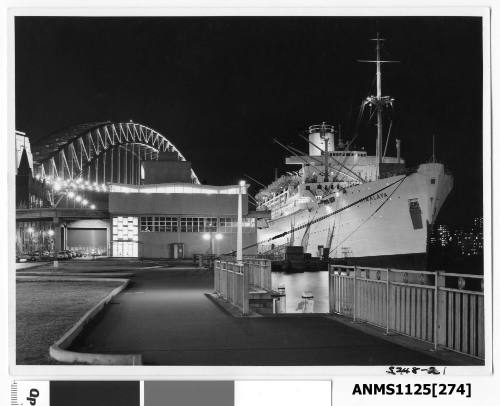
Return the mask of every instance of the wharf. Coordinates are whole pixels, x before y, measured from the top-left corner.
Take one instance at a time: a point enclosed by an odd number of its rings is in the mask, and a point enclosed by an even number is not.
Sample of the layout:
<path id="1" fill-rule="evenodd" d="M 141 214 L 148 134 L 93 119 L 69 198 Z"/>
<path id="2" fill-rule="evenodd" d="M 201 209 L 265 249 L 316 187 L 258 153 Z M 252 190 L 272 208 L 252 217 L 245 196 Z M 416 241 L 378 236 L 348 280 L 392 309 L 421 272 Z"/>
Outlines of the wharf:
<path id="1" fill-rule="evenodd" d="M 144 364 L 149 365 L 383 365 L 391 364 L 412 365 L 437 365 L 445 363 L 430 353 L 424 353 L 389 342 L 326 316 L 312 315 L 295 315 L 241 318 L 236 318 L 225 312 L 204 294 L 213 292 L 213 272 L 207 269 L 184 266 L 167 267 L 141 270 L 136 273 L 128 288 L 116 297 L 106 309 L 69 349 L 75 351 L 99 353 L 141 353 Z"/>

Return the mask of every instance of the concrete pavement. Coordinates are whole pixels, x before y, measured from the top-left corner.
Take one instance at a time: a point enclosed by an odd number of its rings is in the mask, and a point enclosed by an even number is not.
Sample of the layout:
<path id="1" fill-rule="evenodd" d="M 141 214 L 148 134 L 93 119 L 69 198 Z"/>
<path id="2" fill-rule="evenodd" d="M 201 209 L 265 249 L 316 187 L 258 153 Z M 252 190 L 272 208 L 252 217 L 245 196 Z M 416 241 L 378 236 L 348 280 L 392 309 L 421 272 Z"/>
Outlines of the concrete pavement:
<path id="1" fill-rule="evenodd" d="M 396 345 L 325 317 L 299 315 L 280 317 L 235 318 L 226 313 L 204 295 L 212 290 L 212 272 L 197 268 L 178 266 L 174 268 L 157 268 L 138 271 L 127 289 L 116 297 L 102 314 L 69 349 L 75 351 L 99 353 L 141 353 L 145 365 L 389 365 L 438 365 L 444 363 L 434 357 Z"/>

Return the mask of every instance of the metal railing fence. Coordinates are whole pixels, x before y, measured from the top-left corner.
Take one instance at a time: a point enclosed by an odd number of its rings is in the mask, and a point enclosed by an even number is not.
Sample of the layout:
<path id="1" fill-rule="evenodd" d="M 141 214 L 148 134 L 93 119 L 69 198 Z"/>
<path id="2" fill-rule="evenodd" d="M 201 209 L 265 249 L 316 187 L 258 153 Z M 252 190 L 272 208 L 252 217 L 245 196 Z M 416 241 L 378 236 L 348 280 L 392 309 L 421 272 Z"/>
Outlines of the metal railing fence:
<path id="1" fill-rule="evenodd" d="M 432 343 L 436 349 L 442 347 L 479 358 L 484 359 L 484 308 L 483 277 L 477 275 L 362 267 L 335 265 L 330 265 L 329 274 L 329 302 L 330 312 L 350 317 L 355 321 L 362 321 L 385 329 L 387 333 L 394 332 Z"/>
<path id="2" fill-rule="evenodd" d="M 240 264 L 233 262 L 226 262 L 217 260 L 214 264 L 214 291 L 222 298 L 240 309 L 244 315 L 249 314 L 249 278 L 248 280 L 249 273 L 244 271 L 248 265 Z"/>
<path id="3" fill-rule="evenodd" d="M 271 290 L 271 261 L 264 259 L 244 259 L 242 264 L 232 261 L 215 260 L 214 265 L 214 291 L 225 300 L 238 307 L 244 315 L 249 314 L 249 294 L 250 286 L 260 289 Z"/>
<path id="4" fill-rule="evenodd" d="M 249 284 L 255 287 L 268 290 L 272 290 L 272 283 L 271 262 L 270 260 L 257 258 L 256 259 L 244 258 L 244 264 L 248 264 L 249 280 Z"/>

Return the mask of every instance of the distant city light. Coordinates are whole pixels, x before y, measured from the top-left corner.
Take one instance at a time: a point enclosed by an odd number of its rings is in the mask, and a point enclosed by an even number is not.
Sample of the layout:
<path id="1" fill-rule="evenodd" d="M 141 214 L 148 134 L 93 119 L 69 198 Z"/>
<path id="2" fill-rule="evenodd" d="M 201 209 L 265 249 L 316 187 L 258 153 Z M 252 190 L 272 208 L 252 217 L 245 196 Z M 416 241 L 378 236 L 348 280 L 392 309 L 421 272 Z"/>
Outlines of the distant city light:
<path id="1" fill-rule="evenodd" d="M 47 230 L 49 231 L 47 232 L 49 236 L 53 236 L 54 234 L 54 230 L 50 229 L 51 230 Z"/>
<path id="2" fill-rule="evenodd" d="M 209 233 L 205 233 L 204 235 L 203 233 L 203 239 L 205 240 L 209 240 L 211 236 L 210 235 Z"/>
<path id="3" fill-rule="evenodd" d="M 80 202 L 82 199 L 83 198 L 79 195 L 78 194 L 75 198 L 76 203 L 77 202 Z"/>
<path id="4" fill-rule="evenodd" d="M 71 191 L 69 192 L 68 193 L 68 197 L 73 198 L 75 195 L 75 193 Z"/>
<path id="5" fill-rule="evenodd" d="M 88 203 L 88 200 L 86 199 L 85 198 L 82 202 L 82 203 L 85 207 Z"/>
<path id="6" fill-rule="evenodd" d="M 244 180 L 240 180 L 239 183 L 239 185 L 243 187 L 244 186 L 246 185 L 246 181 Z"/>
<path id="7" fill-rule="evenodd" d="M 223 239 L 223 235 L 219 233 L 215 235 L 215 239 L 217 240 L 221 240 Z"/>
<path id="8" fill-rule="evenodd" d="M 33 233 L 34 231 L 33 227 L 30 227 L 27 229 L 28 233 Z"/>
<path id="9" fill-rule="evenodd" d="M 61 189 L 61 185 L 59 183 L 55 183 L 53 187 L 55 191 L 59 191 Z"/>
<path id="10" fill-rule="evenodd" d="M 96 207 L 94 204 L 91 204 L 90 207 L 90 209 L 94 210 Z"/>

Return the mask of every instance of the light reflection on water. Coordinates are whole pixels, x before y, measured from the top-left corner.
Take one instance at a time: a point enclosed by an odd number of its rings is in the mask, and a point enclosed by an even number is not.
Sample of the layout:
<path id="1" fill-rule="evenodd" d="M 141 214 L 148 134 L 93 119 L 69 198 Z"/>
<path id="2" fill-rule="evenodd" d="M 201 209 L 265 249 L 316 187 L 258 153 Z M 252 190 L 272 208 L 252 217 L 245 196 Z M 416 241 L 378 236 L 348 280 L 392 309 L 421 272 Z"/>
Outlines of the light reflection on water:
<path id="1" fill-rule="evenodd" d="M 272 272 L 272 288 L 277 291 L 280 285 L 285 285 L 286 293 L 286 313 L 296 313 L 303 312 L 299 308 L 299 304 L 302 300 L 301 296 L 305 292 L 311 292 L 314 296 L 314 300 L 313 313 L 327 313 L 329 305 L 328 299 L 328 271 L 320 271 L 318 272 L 290 273 L 276 272 Z"/>

